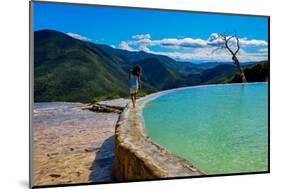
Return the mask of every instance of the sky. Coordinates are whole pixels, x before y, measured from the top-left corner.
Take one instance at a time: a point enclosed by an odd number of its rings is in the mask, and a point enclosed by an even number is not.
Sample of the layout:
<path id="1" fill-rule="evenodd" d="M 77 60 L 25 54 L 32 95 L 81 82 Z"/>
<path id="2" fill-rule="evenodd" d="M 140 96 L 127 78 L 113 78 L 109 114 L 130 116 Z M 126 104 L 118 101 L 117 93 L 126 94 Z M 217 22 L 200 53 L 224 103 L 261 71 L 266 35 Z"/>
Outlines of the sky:
<path id="1" fill-rule="evenodd" d="M 228 37 L 235 35 L 239 38 L 239 43 L 241 47 L 237 55 L 240 61 L 243 62 L 267 60 L 268 54 L 268 20 L 266 17 L 250 16 L 243 16 L 219 14 L 200 13 L 151 10 L 89 6 L 74 5 L 68 4 L 55 4 L 35 2 L 34 9 L 34 30 L 50 29 L 60 31 L 74 38 L 99 44 L 106 44 L 112 47 L 132 51 L 143 51 L 155 54 L 165 55 L 179 61 L 204 62 L 216 61 L 217 62 L 231 62 L 231 54 L 224 48 L 220 48 L 223 44 L 218 34 L 222 34 Z M 236 42 L 234 37 L 228 43 L 234 52 L 236 48 Z"/>

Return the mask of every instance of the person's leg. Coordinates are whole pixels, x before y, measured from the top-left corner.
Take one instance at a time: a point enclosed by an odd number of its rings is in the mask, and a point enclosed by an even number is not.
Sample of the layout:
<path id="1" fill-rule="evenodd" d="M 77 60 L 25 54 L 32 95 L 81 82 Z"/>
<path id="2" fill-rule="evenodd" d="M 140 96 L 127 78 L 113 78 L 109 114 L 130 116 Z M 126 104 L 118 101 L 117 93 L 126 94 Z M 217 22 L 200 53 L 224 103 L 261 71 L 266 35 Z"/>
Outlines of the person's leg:
<path id="1" fill-rule="evenodd" d="M 133 108 L 135 108 L 135 107 L 134 94 L 132 94 L 134 93 L 130 94 L 133 105 Z"/>
<path id="2" fill-rule="evenodd" d="M 134 94 L 133 92 L 134 102 L 134 108 L 136 104 L 136 98 L 137 100 L 136 95 L 136 91 Z"/>
<path id="3" fill-rule="evenodd" d="M 137 93 L 134 93 L 134 99 L 136 105 Z"/>

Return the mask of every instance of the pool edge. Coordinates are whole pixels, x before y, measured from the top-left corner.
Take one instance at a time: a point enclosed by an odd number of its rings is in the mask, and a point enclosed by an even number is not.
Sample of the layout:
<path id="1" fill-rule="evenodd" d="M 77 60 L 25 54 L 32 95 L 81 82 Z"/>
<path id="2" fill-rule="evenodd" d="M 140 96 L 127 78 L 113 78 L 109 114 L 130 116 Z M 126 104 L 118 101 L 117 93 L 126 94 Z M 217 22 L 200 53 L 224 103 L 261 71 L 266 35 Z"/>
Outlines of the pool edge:
<path id="1" fill-rule="evenodd" d="M 113 177 L 118 181 L 143 180 L 149 180 L 165 178 L 170 178 L 194 176 L 202 176 L 206 174 L 195 167 L 188 161 L 175 155 L 156 143 L 147 136 L 144 131 L 140 115 L 140 111 L 143 106 L 135 109 L 131 108 L 129 103 L 120 116 L 115 129 L 115 158 L 113 168 Z"/>

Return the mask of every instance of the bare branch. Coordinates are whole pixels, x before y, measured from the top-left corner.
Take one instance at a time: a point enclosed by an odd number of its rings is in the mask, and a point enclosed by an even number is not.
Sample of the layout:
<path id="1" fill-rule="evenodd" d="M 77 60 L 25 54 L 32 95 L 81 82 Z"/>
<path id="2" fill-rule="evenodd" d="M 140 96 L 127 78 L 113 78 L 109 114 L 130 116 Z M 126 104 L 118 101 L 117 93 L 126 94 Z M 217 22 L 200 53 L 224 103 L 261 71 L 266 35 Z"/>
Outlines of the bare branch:
<path id="1" fill-rule="evenodd" d="M 219 50 L 227 48 L 223 45 L 220 46 L 214 49 L 211 53 L 212 54 Z"/>
<path id="2" fill-rule="evenodd" d="M 240 49 L 240 42 L 238 37 L 236 36 L 235 35 L 236 40 L 237 48 L 234 54 L 235 56 L 237 54 Z"/>
<path id="3" fill-rule="evenodd" d="M 226 40 L 226 35 L 225 35 L 218 33 L 218 37 L 224 40 Z"/>
<path id="4" fill-rule="evenodd" d="M 240 43 L 239 39 L 236 34 L 236 32 L 233 33 L 235 34 L 231 36 L 222 34 L 217 34 L 217 35 L 214 39 L 219 39 L 223 40 L 223 44 L 211 52 L 213 53 L 218 50 L 221 49 L 226 49 L 231 53 L 232 57 L 231 57 L 234 63 L 237 67 L 238 71 L 240 72 L 241 78 L 243 83 L 247 82 L 244 72 L 240 65 L 240 63 L 236 55 L 240 49 Z M 231 39 L 234 39 L 236 42 L 237 50 L 236 48 L 235 53 L 230 47 L 231 44 L 232 46 L 232 42 Z M 230 46 L 229 43 L 229 42 L 231 42 Z"/>
<path id="5" fill-rule="evenodd" d="M 231 36 L 225 40 L 228 42 L 231 41 L 229 40 L 235 37 L 233 36 Z"/>
<path id="6" fill-rule="evenodd" d="M 219 33 L 217 34 L 218 36 L 214 39 L 218 39 L 219 38 L 223 40 L 224 42 L 224 44 L 213 50 L 212 53 L 213 53 L 220 49 L 226 49 L 230 52 L 232 56 L 236 55 L 240 49 L 240 46 L 238 37 L 237 37 L 235 32 L 235 35 L 231 36 L 228 37 L 228 36 L 224 34 Z M 237 48 L 235 52 L 230 48 L 229 42 L 234 38 L 236 39 L 237 47 Z"/>
<path id="7" fill-rule="evenodd" d="M 234 55 L 234 53 L 231 48 L 230 48 L 228 44 L 229 40 L 233 38 L 233 36 L 232 36 L 228 38 L 226 38 L 225 42 L 225 46 L 229 52 L 233 55 Z"/>

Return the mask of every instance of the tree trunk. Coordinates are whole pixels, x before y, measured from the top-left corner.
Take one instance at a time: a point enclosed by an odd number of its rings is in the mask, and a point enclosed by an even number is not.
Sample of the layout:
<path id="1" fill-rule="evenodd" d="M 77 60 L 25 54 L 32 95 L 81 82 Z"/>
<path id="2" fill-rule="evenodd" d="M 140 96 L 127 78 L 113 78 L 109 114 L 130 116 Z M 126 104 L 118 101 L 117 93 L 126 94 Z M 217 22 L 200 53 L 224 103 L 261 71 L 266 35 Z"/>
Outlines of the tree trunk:
<path id="1" fill-rule="evenodd" d="M 232 59 L 237 67 L 237 68 L 239 72 L 241 77 L 242 83 L 247 83 L 247 81 L 243 70 L 240 65 L 239 61 L 235 55 L 233 55 Z"/>
<path id="2" fill-rule="evenodd" d="M 241 73 L 242 83 L 247 83 L 247 82 L 244 72 L 242 71 Z"/>

